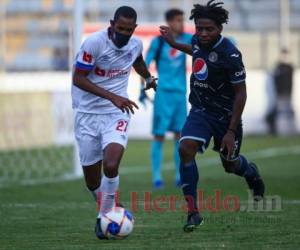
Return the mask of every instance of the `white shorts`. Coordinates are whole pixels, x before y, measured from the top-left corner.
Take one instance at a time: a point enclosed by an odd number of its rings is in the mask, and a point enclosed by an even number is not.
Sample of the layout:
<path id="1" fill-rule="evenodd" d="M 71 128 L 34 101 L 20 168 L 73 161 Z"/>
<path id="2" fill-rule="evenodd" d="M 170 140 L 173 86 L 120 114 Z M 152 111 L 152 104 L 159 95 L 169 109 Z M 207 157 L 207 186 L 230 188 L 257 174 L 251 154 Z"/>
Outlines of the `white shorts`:
<path id="1" fill-rule="evenodd" d="M 80 161 L 82 166 L 88 166 L 94 164 L 99 161 L 103 159 L 103 151 L 108 144 L 113 143 L 117 143 L 121 145 L 126 149 L 128 138 L 128 127 L 130 120 L 130 116 L 126 113 L 100 114 L 94 114 L 78 112 L 75 112 L 75 120 L 74 125 L 75 137 L 77 141 L 79 149 L 79 155 Z"/>

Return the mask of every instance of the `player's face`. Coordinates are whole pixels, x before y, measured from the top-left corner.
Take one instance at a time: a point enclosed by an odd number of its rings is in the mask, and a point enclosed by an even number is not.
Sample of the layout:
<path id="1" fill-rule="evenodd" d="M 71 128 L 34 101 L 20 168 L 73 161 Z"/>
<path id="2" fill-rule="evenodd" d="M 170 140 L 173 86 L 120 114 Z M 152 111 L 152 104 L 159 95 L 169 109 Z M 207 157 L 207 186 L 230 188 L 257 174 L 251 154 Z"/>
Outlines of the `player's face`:
<path id="1" fill-rule="evenodd" d="M 168 21 L 168 25 L 173 32 L 179 34 L 183 32 L 184 28 L 184 19 L 183 15 L 178 15 L 176 16 L 172 19 L 173 20 Z"/>
<path id="2" fill-rule="evenodd" d="M 114 42 L 119 48 L 125 46 L 128 42 L 134 31 L 137 25 L 135 22 L 135 20 L 130 18 L 126 18 L 121 16 L 115 21 L 111 20 L 111 26 L 113 33 L 112 38 Z"/>
<path id="3" fill-rule="evenodd" d="M 196 34 L 198 35 L 200 43 L 203 45 L 209 45 L 215 42 L 218 37 L 222 31 L 222 27 L 221 25 L 217 25 L 213 20 L 205 18 L 198 18 L 200 19 L 196 19 L 195 22 Z"/>

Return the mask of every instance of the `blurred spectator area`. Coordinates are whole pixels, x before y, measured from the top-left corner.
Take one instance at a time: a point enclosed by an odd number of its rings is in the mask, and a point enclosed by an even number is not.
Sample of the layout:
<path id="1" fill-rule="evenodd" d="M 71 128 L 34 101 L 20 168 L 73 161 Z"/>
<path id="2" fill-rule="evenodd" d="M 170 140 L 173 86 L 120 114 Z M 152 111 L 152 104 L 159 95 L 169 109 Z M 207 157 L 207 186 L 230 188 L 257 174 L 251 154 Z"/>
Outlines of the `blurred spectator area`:
<path id="1" fill-rule="evenodd" d="M 1 10 L 1 23 L 0 27 L 1 41 L 6 46 L 1 46 L 3 55 L 0 64 L 5 65 L 5 70 L 9 71 L 64 70 L 69 70 L 70 54 L 72 43 L 71 35 L 73 24 L 73 10 L 75 0 L 0 0 Z M 243 54 L 247 68 L 270 69 L 278 58 L 279 46 L 280 0 L 223 0 L 230 13 L 230 19 L 225 28 L 225 35 L 232 37 Z M 116 8 L 122 5 L 131 5 L 138 11 L 138 22 L 140 27 L 147 23 L 156 27 L 164 21 L 164 12 L 171 7 L 182 8 L 185 12 L 187 21 L 193 4 L 198 3 L 206 3 L 206 0 L 105 0 L 82 0 L 85 16 L 85 24 L 98 23 L 109 25 L 109 20 L 113 18 L 113 14 Z M 300 0 L 290 0 L 291 46 L 290 46 L 292 61 L 296 67 L 300 67 Z M 188 25 L 193 26 L 193 22 L 189 21 Z"/>
<path id="2" fill-rule="evenodd" d="M 55 70 L 68 70 L 68 58 L 70 25 L 72 21 L 73 0 L 6 0 L 5 19 L 5 67 L 7 71 Z"/>

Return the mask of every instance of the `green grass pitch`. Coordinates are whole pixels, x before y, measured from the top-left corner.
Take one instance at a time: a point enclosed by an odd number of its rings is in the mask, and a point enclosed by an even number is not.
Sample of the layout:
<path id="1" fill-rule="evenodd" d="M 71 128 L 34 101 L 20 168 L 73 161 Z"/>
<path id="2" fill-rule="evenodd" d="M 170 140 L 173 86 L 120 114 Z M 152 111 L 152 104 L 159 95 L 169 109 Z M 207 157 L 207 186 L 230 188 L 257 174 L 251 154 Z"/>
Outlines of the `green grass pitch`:
<path id="1" fill-rule="evenodd" d="M 0 249 L 6 250 L 15 249 L 38 250 L 57 249 L 68 250 L 85 249 L 226 249 L 300 249 L 300 137 L 281 138 L 263 137 L 245 137 L 242 152 L 251 159 L 256 162 L 265 181 L 266 187 L 266 195 L 276 197 L 281 200 L 279 208 L 273 210 L 263 209 L 259 211 L 229 211 L 221 208 L 217 213 L 207 209 L 202 212 L 206 222 L 199 229 L 189 234 L 184 233 L 182 229 L 186 216 L 181 210 L 180 203 L 176 203 L 175 211 L 158 212 L 154 207 L 153 199 L 157 199 L 163 196 L 181 195 L 181 190 L 174 187 L 174 172 L 172 164 L 173 153 L 171 140 L 165 143 L 164 154 L 163 176 L 166 183 L 165 189 L 158 191 L 152 192 L 151 187 L 151 177 L 149 153 L 149 141 L 130 140 L 121 165 L 120 194 L 120 200 L 129 210 L 131 206 L 130 199 L 132 191 L 137 193 L 138 199 L 137 211 L 133 213 L 135 220 L 135 227 L 133 233 L 127 238 L 123 240 L 99 241 L 93 233 L 96 213 L 96 205 L 86 190 L 82 179 L 69 181 L 32 185 L 20 185 L 13 183 L 0 187 Z M 218 161 L 218 157 L 210 148 L 205 155 L 199 155 L 197 159 L 200 176 L 199 188 L 204 192 L 204 198 L 214 195 L 216 190 L 220 190 L 222 202 L 229 195 L 238 197 L 240 205 L 244 206 L 248 198 L 246 185 L 242 179 L 233 175 L 226 174 Z M 143 211 L 143 195 L 146 191 L 151 192 L 152 201 L 150 211 Z M 3 163 L 4 154 L 0 154 Z M 160 204 L 164 209 L 166 204 Z"/>

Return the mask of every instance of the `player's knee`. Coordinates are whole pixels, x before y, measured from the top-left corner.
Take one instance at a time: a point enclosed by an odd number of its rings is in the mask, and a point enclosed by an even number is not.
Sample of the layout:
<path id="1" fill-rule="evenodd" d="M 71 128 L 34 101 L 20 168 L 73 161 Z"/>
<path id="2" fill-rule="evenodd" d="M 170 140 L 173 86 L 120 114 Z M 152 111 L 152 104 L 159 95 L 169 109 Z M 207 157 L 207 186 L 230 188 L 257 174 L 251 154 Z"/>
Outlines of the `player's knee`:
<path id="1" fill-rule="evenodd" d="M 179 154 L 182 161 L 184 162 L 193 160 L 197 151 L 197 145 L 194 144 L 186 141 L 182 141 L 180 144 L 179 149 Z"/>
<path id="2" fill-rule="evenodd" d="M 114 159 L 109 159 L 111 160 L 105 160 L 103 163 L 103 169 L 105 176 L 109 177 L 110 178 L 116 177 L 118 174 L 118 167 L 119 163 L 118 161 Z"/>

